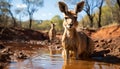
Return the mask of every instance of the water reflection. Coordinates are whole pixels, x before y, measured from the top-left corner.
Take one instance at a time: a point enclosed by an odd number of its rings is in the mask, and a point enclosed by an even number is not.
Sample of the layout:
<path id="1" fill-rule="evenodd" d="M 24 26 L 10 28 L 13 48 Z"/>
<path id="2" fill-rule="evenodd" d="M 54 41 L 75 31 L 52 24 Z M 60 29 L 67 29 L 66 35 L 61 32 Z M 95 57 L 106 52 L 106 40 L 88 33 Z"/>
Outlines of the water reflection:
<path id="1" fill-rule="evenodd" d="M 87 61 L 79 60 L 73 60 L 75 61 L 64 62 L 62 69 L 94 69 L 94 64 L 96 63 Z"/>
<path id="2" fill-rule="evenodd" d="M 9 65 L 11 66 L 8 66 L 8 69 L 120 69 L 120 65 L 115 64 L 111 64 L 100 62 L 91 61 L 81 60 L 72 60 L 68 62 L 63 61 L 63 60 L 60 54 L 54 55 L 55 56 L 51 56 L 48 54 L 42 54 L 40 55 L 39 55 L 35 57 L 33 57 L 29 59 L 23 61 L 13 62 Z"/>
<path id="3" fill-rule="evenodd" d="M 61 59 L 61 55 L 57 54 L 59 55 L 55 55 L 51 57 L 50 58 L 49 54 L 43 54 L 45 55 L 41 55 L 33 58 L 28 59 L 24 61 L 20 61 L 16 63 L 11 63 L 9 67 L 9 69 L 62 69 L 63 60 Z"/>
<path id="4" fill-rule="evenodd" d="M 62 69 L 120 69 L 120 66 L 118 65 L 111 64 L 100 62 L 91 61 L 77 60 L 78 61 L 65 62 L 64 63 Z"/>

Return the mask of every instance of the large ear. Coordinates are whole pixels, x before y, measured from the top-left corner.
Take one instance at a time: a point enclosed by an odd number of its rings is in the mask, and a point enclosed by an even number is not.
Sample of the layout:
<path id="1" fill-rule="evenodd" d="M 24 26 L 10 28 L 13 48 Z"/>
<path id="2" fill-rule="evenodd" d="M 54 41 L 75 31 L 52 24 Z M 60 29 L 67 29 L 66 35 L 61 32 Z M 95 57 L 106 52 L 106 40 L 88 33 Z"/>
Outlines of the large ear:
<path id="1" fill-rule="evenodd" d="M 63 2 L 58 2 L 59 8 L 61 12 L 66 13 L 67 13 L 68 9 L 67 5 Z"/>
<path id="2" fill-rule="evenodd" d="M 84 1 L 77 3 L 75 10 L 76 13 L 80 12 L 80 10 L 81 12 L 84 6 Z"/>

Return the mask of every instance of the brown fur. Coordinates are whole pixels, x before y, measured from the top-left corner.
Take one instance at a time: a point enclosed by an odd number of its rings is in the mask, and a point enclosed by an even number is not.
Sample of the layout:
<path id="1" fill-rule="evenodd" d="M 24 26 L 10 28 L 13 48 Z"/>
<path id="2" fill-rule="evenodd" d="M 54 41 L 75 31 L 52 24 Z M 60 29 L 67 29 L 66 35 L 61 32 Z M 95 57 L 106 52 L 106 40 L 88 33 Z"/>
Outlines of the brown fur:
<path id="1" fill-rule="evenodd" d="M 51 23 L 51 29 L 49 31 L 49 40 L 52 41 L 55 39 L 56 35 L 55 24 Z"/>
<path id="2" fill-rule="evenodd" d="M 93 49 L 91 45 L 90 47 L 90 40 L 86 34 L 82 32 L 77 32 L 76 27 L 77 29 L 78 24 L 77 17 L 77 13 L 81 11 L 84 5 L 84 4 L 83 0 L 82 2 L 78 3 L 74 11 L 72 10 L 69 11 L 67 6 L 64 2 L 60 2 L 58 3 L 59 5 L 60 11 L 64 13 L 64 18 L 63 25 L 65 29 L 62 37 L 62 42 L 63 50 L 62 54 L 64 59 L 67 60 L 72 56 L 69 55 L 74 55 L 75 59 L 79 59 L 80 56 L 85 56 L 85 57 L 92 53 L 92 49 Z"/>

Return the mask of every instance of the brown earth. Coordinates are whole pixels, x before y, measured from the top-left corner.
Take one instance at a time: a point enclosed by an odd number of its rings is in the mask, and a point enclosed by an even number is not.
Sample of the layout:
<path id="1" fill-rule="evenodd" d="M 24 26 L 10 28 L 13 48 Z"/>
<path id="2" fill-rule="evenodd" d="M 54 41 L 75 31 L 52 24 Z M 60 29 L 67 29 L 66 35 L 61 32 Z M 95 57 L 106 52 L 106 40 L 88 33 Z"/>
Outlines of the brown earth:
<path id="1" fill-rule="evenodd" d="M 48 36 L 45 34 L 39 31 L 37 31 L 30 29 L 16 28 L 6 28 L 0 27 L 0 39 L 3 40 L 23 40 L 27 41 L 32 40 L 44 40 L 48 39 Z M 2 32 L 1 33 L 1 31 L 2 31 Z"/>
<path id="2" fill-rule="evenodd" d="M 37 31 L 30 29 L 13 28 L 6 28 L 0 27 L 0 69 L 3 69 L 9 62 L 18 60 L 19 59 L 21 60 L 26 59 L 32 56 L 37 53 L 36 50 L 40 50 L 42 48 L 47 48 L 48 41 L 44 41 L 47 40 L 48 40 L 48 36 L 46 34 L 39 31 Z"/>
<path id="3" fill-rule="evenodd" d="M 94 33 L 92 34 L 92 38 L 97 39 L 111 39 L 120 37 L 120 25 L 115 25 L 113 26 L 101 28 Z"/>
<path id="4" fill-rule="evenodd" d="M 1 27 L 0 26 L 0 31 L 4 29 L 5 30 L 1 33 L 0 34 L 0 69 L 2 69 L 1 66 L 3 62 L 7 62 L 12 61 L 10 60 L 14 58 L 13 57 L 18 57 L 16 58 L 19 59 L 25 59 L 30 57 L 31 53 L 33 54 L 31 55 L 35 54 L 36 50 L 39 50 L 41 48 L 47 48 L 48 50 L 48 46 L 55 45 L 53 46 L 58 46 L 58 49 L 61 45 L 61 41 L 60 43 L 61 37 L 61 35 L 57 35 L 57 39 L 54 42 L 54 43 L 49 42 L 48 36 L 47 34 L 42 32 L 29 29 L 13 28 L 5 28 L 5 29 Z M 101 61 L 101 60 L 107 62 L 111 62 L 113 63 L 120 62 L 120 41 L 119 43 L 120 39 L 120 25 L 115 25 L 113 26 L 101 28 L 97 30 L 84 30 L 85 33 L 92 38 L 95 43 L 95 48 L 93 56 L 92 54 L 93 58 L 93 59 Z M 12 57 L 11 59 L 8 55 L 12 56 Z M 6 57 L 4 60 L 3 57 Z M 110 60 L 111 59 L 113 60 Z"/>
<path id="5" fill-rule="evenodd" d="M 98 57 L 102 57 L 103 58 L 99 60 L 110 62 L 117 63 L 115 62 L 120 62 L 120 41 L 119 43 L 120 39 L 120 25 L 113 25 L 115 26 L 111 26 L 98 29 L 97 31 L 92 33 L 91 36 L 92 40 L 93 39 L 95 43 L 95 49 L 94 56 Z"/>

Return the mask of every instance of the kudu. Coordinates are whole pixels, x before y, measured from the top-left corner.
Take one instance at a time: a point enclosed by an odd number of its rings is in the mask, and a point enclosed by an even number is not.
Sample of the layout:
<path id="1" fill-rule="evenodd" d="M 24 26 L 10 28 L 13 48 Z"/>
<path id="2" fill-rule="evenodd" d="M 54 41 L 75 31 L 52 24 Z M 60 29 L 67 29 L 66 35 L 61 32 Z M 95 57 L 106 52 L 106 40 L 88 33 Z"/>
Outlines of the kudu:
<path id="1" fill-rule="evenodd" d="M 90 38 L 88 38 L 88 36 L 84 33 L 82 31 L 78 32 L 77 31 L 76 29 L 78 25 L 77 16 L 78 12 L 79 12 L 83 9 L 84 3 L 84 1 L 77 3 L 75 10 L 68 10 L 68 6 L 63 2 L 58 2 L 59 8 L 62 13 L 64 13 L 64 19 L 63 23 L 64 31 L 62 38 L 62 44 L 63 48 L 62 55 L 64 59 L 65 60 L 67 60 L 72 57 L 69 55 L 73 54 L 75 59 L 80 59 L 80 57 L 85 56 L 85 57 L 92 53 L 92 49 L 94 48 L 90 45 Z"/>

